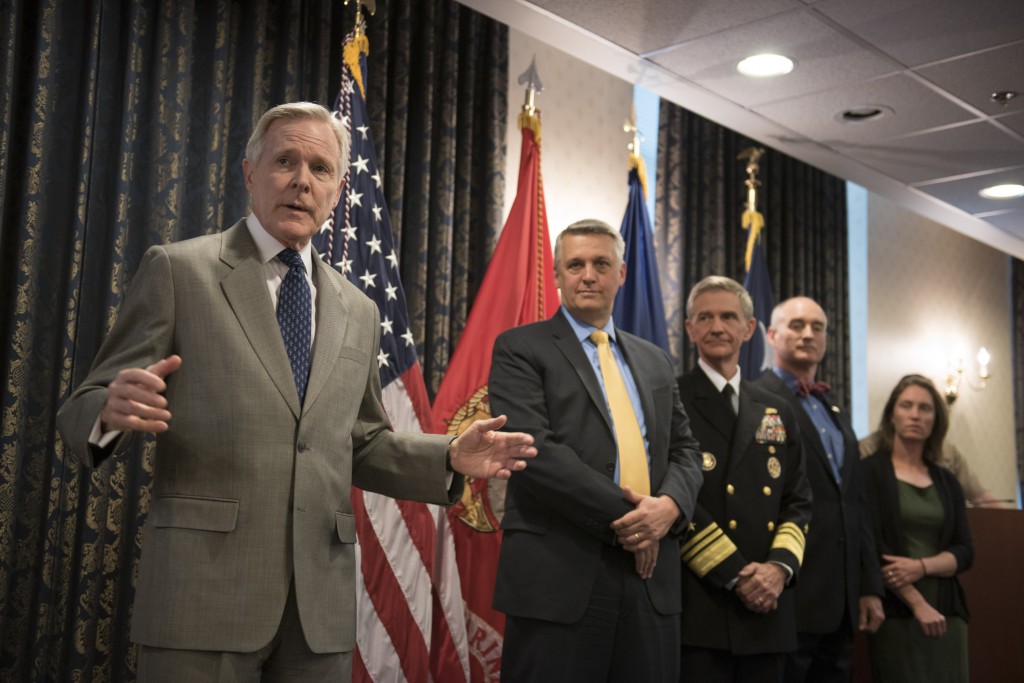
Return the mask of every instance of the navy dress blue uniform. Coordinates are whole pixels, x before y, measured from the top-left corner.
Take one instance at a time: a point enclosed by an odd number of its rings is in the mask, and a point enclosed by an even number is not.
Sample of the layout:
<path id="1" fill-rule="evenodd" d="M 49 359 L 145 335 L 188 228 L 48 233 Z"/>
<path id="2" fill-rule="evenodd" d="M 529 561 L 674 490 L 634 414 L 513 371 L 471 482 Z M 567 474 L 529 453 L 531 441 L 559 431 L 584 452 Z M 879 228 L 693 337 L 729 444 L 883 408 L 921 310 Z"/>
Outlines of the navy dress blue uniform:
<path id="1" fill-rule="evenodd" d="M 799 576 L 810 517 L 811 495 L 805 472 L 796 418 L 789 404 L 741 380 L 737 413 L 699 366 L 679 378 L 680 393 L 693 433 L 703 449 L 704 478 L 688 539 L 682 547 L 684 612 L 682 617 L 683 671 L 688 680 L 708 680 L 721 677 L 719 672 L 696 672 L 688 668 L 685 654 L 690 647 L 720 651 L 736 656 L 775 655 L 796 649 L 796 626 L 792 590 L 783 590 L 776 610 L 762 615 L 748 609 L 732 590 L 731 583 L 749 562 L 775 562 L 787 566 L 791 572 L 790 587 Z"/>

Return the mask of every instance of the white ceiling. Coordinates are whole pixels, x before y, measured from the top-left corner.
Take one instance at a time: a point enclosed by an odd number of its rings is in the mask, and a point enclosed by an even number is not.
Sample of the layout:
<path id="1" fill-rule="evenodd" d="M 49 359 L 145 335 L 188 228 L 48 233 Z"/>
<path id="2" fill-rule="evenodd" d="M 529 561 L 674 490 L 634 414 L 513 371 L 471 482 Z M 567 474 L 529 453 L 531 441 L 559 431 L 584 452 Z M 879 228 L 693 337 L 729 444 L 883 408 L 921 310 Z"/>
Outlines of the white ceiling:
<path id="1" fill-rule="evenodd" d="M 459 0 L 461 3 L 708 118 L 827 171 L 853 181 L 967 235 L 1024 260 L 1024 198 L 997 201 L 980 198 L 977 190 L 998 183 L 1024 183 L 1024 0 L 632 0 Z M 776 52 L 791 57 L 796 65 L 791 74 L 771 79 L 753 79 L 740 75 L 734 67 L 743 57 L 762 52 Z M 883 107 L 886 114 L 866 123 L 844 123 L 839 116 L 844 110 L 865 106 Z M 1004 106 L 991 101 L 991 94 L 1004 89 L 1021 93 Z"/>

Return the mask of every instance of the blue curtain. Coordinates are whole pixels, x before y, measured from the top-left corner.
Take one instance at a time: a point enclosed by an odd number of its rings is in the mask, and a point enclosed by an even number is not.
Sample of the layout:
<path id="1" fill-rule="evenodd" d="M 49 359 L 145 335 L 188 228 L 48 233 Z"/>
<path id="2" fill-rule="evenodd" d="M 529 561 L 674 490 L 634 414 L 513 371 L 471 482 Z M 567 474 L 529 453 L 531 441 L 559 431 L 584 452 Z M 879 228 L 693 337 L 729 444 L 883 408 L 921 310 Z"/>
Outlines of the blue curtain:
<path id="1" fill-rule="evenodd" d="M 55 431 L 55 412 L 84 375 L 116 314 L 128 282 L 147 246 L 221 230 L 248 212 L 241 167 L 245 143 L 259 114 L 277 103 L 302 99 L 332 105 L 339 86 L 342 40 L 353 27 L 354 9 L 336 0 L 106 1 L 5 0 L 0 9 L 0 293 L 0 543 L 0 681 L 135 680 L 135 654 L 127 634 L 152 468 L 151 442 L 89 471 L 66 453 Z M 450 0 L 377 0 L 377 16 L 370 18 L 370 101 L 397 232 L 401 237 L 402 279 L 413 292 L 417 338 L 445 340 L 459 330 L 502 218 L 507 31 Z M 443 345 L 432 367 L 443 371 L 448 346 Z"/>

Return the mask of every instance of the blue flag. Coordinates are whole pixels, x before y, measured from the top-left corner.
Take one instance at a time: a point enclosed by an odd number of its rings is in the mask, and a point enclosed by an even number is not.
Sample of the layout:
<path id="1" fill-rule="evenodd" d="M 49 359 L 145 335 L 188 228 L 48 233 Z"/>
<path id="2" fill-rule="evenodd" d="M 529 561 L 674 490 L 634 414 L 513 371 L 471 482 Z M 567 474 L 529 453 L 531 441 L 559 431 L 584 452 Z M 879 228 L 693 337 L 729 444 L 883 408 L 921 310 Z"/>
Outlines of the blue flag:
<path id="1" fill-rule="evenodd" d="M 643 187 L 637 168 L 629 170 L 629 198 L 620 232 L 625 242 L 626 280 L 618 292 L 614 305 L 613 316 L 616 327 L 643 338 L 669 352 L 668 340 L 662 295 L 654 252 L 652 229 L 645 202 Z"/>
<path id="2" fill-rule="evenodd" d="M 754 315 L 758 323 L 752 338 L 741 346 L 739 361 L 742 377 L 748 381 L 756 380 L 766 370 L 772 367 L 773 350 L 766 337 L 766 330 L 770 323 L 770 316 L 775 303 L 762 240 L 759 234 L 754 240 L 753 249 L 743 285 L 753 299 Z"/>

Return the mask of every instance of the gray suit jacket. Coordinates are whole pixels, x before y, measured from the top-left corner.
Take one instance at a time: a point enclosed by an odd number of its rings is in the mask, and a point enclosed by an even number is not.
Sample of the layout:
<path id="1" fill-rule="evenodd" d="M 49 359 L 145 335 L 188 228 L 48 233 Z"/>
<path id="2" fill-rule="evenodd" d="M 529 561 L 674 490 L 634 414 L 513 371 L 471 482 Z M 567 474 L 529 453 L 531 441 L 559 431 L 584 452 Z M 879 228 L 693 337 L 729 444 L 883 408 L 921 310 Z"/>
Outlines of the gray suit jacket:
<path id="1" fill-rule="evenodd" d="M 317 291 L 317 323 L 310 378 L 304 405 L 300 405 L 257 249 L 243 220 L 225 232 L 147 250 L 114 326 L 98 354 L 90 374 L 60 410 L 59 426 L 66 445 L 89 466 L 125 448 L 134 434 L 124 434 L 103 452 L 88 445 L 88 435 L 105 401 L 109 383 L 121 368 L 146 366 L 174 352 L 183 357 L 182 367 L 167 378 L 171 415 L 170 429 L 157 437 L 151 505 L 145 533 L 132 622 L 132 640 L 158 647 L 251 652 L 267 644 L 276 632 L 293 578 L 304 634 L 313 652 L 351 651 L 355 636 L 354 545 L 356 538 L 350 496 L 351 485 L 395 497 L 449 505 L 462 490 L 462 477 L 456 476 L 451 491 L 446 488 L 445 453 L 449 437 L 394 434 L 382 408 L 376 359 L 380 329 L 377 306 L 316 256 L 312 275 Z"/>

